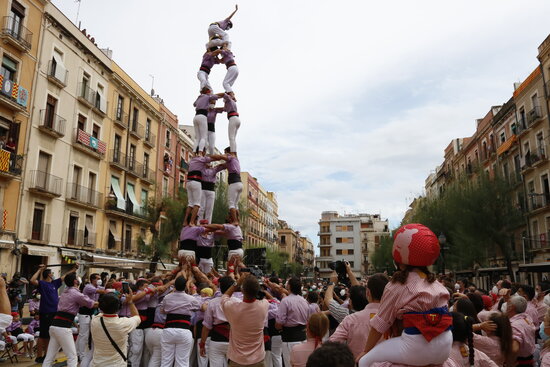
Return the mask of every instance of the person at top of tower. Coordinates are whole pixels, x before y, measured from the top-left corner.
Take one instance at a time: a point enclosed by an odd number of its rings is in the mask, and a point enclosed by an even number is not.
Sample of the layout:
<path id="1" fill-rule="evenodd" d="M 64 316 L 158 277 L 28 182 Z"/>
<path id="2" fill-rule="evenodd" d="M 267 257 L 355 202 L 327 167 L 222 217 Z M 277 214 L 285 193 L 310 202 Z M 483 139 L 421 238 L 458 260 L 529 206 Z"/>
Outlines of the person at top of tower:
<path id="1" fill-rule="evenodd" d="M 392 254 L 398 270 L 385 288 L 381 299 L 378 313 L 373 317 L 370 323 L 371 327 L 364 351 L 357 359 L 360 367 L 367 367 L 376 362 L 387 362 L 417 366 L 423 366 L 433 364 L 442 364 L 449 356 L 453 340 L 451 330 L 452 318 L 448 310 L 449 293 L 445 286 L 438 282 L 427 267 L 433 264 L 439 256 L 440 250 L 438 238 L 430 229 L 420 224 L 408 224 L 401 227 L 395 234 Z M 392 338 L 377 345 L 380 338 L 398 319 L 403 320 L 404 329 L 401 336 Z"/>
<path id="2" fill-rule="evenodd" d="M 235 10 L 226 18 L 224 20 L 211 23 L 208 28 L 209 43 L 206 45 L 210 47 L 217 46 L 219 47 L 224 46 L 228 49 L 231 49 L 231 44 L 227 31 L 233 27 L 233 24 L 231 20 L 235 14 L 238 10 L 238 5 L 235 5 Z"/>

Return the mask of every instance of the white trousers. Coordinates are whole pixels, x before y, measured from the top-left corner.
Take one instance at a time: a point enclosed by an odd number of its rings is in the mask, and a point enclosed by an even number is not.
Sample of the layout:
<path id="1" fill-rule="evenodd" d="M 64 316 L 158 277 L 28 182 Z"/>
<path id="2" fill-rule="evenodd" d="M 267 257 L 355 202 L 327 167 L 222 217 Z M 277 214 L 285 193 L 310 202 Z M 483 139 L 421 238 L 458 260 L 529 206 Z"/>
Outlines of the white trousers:
<path id="1" fill-rule="evenodd" d="M 210 344 L 210 338 L 207 338 L 205 345 L 206 356 L 202 357 L 200 354 L 200 346 L 199 346 L 201 339 L 198 339 L 196 344 L 197 350 L 197 361 L 198 367 L 208 367 L 208 360 L 209 362 L 208 356 Z"/>
<path id="2" fill-rule="evenodd" d="M 237 65 L 234 65 L 227 68 L 226 75 L 223 81 L 223 86 L 226 93 L 228 93 L 233 92 L 233 91 L 232 87 L 236 80 L 239 74 L 239 71 Z"/>
<path id="3" fill-rule="evenodd" d="M 5 342 L 0 340 L 0 351 L 4 351 L 6 346 L 6 343 Z"/>
<path id="4" fill-rule="evenodd" d="M 229 209 L 238 209 L 238 205 L 243 188 L 243 186 L 242 182 L 238 182 L 230 184 L 229 183 L 228 192 L 228 203 Z"/>
<path id="5" fill-rule="evenodd" d="M 237 152 L 237 148 L 236 137 L 239 127 L 240 129 L 241 121 L 239 117 L 240 116 L 233 116 L 228 119 L 228 134 L 230 149 L 231 152 Z"/>
<path id="6" fill-rule="evenodd" d="M 129 333 L 129 345 L 128 358 L 128 362 L 130 362 L 132 366 L 140 366 L 143 352 L 144 342 L 144 329 L 136 329 Z"/>
<path id="7" fill-rule="evenodd" d="M 298 345 L 303 343 L 306 341 L 301 341 L 299 342 L 282 342 L 282 354 L 285 366 L 291 366 L 290 357 L 292 349 L 295 345 Z"/>
<path id="8" fill-rule="evenodd" d="M 88 349 L 88 350 L 85 354 L 83 359 L 81 361 L 79 367 L 88 367 L 90 366 L 93 359 L 93 349 L 94 351 L 93 341 L 92 344 L 91 349 Z"/>
<path id="9" fill-rule="evenodd" d="M 211 340 L 210 342 L 209 349 L 207 354 L 211 367 L 227 367 L 227 353 L 229 342 L 217 342 Z"/>
<path id="10" fill-rule="evenodd" d="M 49 332 L 50 334 L 50 338 L 46 356 L 42 366 L 47 367 L 51 367 L 60 349 L 62 349 L 67 358 L 67 367 L 77 367 L 78 360 L 76 350 L 76 348 L 71 328 L 66 328 L 55 326 L 50 326 Z"/>
<path id="11" fill-rule="evenodd" d="M 360 367 L 367 367 L 376 362 L 382 362 L 387 361 L 396 364 L 404 364 L 414 366 L 422 366 L 434 364 L 443 364 L 449 356 L 451 349 L 453 340 L 451 331 L 447 331 L 432 339 L 430 343 L 421 335 L 411 335 L 404 333 L 399 337 L 389 339 L 375 346 L 371 351 L 361 358 L 358 365 Z"/>
<path id="12" fill-rule="evenodd" d="M 147 367 L 161 367 L 161 360 L 162 352 L 161 341 L 163 329 L 157 328 L 146 328 L 145 331 L 145 344 L 148 351 L 149 351 L 150 357 Z"/>
<path id="13" fill-rule="evenodd" d="M 271 337 L 271 349 L 270 353 L 266 353 L 265 363 L 266 367 L 282 367 L 282 339 L 280 335 Z"/>
<path id="14" fill-rule="evenodd" d="M 211 24 L 208 29 L 208 31 L 209 39 L 217 35 L 221 37 L 221 39 L 210 40 L 206 45 L 207 50 L 208 49 L 215 46 L 218 47 L 222 47 L 224 43 L 226 43 L 228 49 L 231 49 L 231 42 L 230 42 L 228 33 L 220 28 L 217 24 Z"/>
<path id="15" fill-rule="evenodd" d="M 161 342 L 162 348 L 162 360 L 161 367 L 189 367 L 189 358 L 194 342 L 191 331 L 186 329 L 168 328 L 162 330 Z"/>
<path id="16" fill-rule="evenodd" d="M 200 91 L 202 91 L 204 87 L 208 87 L 208 89 L 212 90 L 212 88 L 209 82 L 209 74 L 204 71 L 200 70 L 199 70 L 197 74 L 197 77 L 200 82 Z"/>
<path id="17" fill-rule="evenodd" d="M 207 219 L 210 225 L 212 222 L 212 216 L 215 199 L 215 191 L 205 190 L 201 190 L 201 200 L 200 207 L 198 215 L 199 219 Z"/>
<path id="18" fill-rule="evenodd" d="M 192 180 L 191 180 L 187 182 L 187 186 L 186 186 L 188 197 L 188 205 L 189 207 L 200 206 L 201 204 L 201 199 L 202 193 L 201 182 Z"/>
<path id="19" fill-rule="evenodd" d="M 76 343 L 77 353 L 80 360 L 83 359 L 88 349 L 88 343 L 89 339 L 90 329 L 91 316 L 88 315 L 78 314 L 79 326 L 79 330 L 78 337 Z"/>
<path id="20" fill-rule="evenodd" d="M 22 333 L 17 336 L 17 340 L 26 342 L 33 341 L 34 341 L 34 336 L 30 334 L 24 333 Z"/>
<path id="21" fill-rule="evenodd" d="M 208 274 L 212 270 L 213 264 L 213 259 L 211 258 L 208 259 L 200 258 L 198 266 L 199 268 L 204 274 Z"/>
<path id="22" fill-rule="evenodd" d="M 208 154 L 212 155 L 215 154 L 215 146 L 216 136 L 215 132 L 210 131 L 209 130 L 207 134 L 208 136 Z"/>
<path id="23" fill-rule="evenodd" d="M 202 152 L 205 147 L 206 143 L 207 135 L 207 117 L 204 115 L 198 114 L 193 117 L 193 122 L 195 134 L 195 141 L 194 150 L 197 151 Z"/>

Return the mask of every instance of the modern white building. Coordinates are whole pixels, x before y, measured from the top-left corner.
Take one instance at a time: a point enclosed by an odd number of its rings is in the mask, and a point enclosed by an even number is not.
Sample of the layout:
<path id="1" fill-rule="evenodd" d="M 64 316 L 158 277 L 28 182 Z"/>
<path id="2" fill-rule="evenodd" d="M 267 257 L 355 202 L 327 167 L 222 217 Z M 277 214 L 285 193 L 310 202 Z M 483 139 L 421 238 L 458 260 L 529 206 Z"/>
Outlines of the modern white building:
<path id="1" fill-rule="evenodd" d="M 319 269 L 321 278 L 328 278 L 332 271 L 329 267 L 329 264 L 334 261 L 341 260 L 349 262 L 355 275 L 359 277 L 365 274 L 373 271 L 369 258 L 374 252 L 379 243 L 382 236 L 389 236 L 390 233 L 387 219 L 382 219 L 380 214 L 348 214 L 340 215 L 335 211 L 323 211 L 319 223 L 319 240 L 320 256 L 315 258 L 316 265 Z"/>

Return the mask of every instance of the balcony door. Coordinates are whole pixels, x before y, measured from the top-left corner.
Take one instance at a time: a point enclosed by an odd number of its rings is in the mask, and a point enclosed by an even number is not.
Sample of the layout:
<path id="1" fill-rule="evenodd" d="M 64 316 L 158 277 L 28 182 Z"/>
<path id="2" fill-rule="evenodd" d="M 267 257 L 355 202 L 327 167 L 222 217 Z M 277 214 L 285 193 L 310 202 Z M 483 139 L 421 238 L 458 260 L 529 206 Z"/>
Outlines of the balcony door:
<path id="1" fill-rule="evenodd" d="M 25 12 L 25 8 L 21 4 L 14 0 L 10 11 L 10 17 L 8 25 L 8 28 L 11 34 L 16 38 L 20 38 L 21 29 L 23 22 Z"/>
<path id="2" fill-rule="evenodd" d="M 51 156 L 48 154 L 41 151 L 39 154 L 38 164 L 36 176 L 36 186 L 45 190 L 48 188 L 48 179 L 50 167 Z"/>
<path id="3" fill-rule="evenodd" d="M 77 241 L 78 220 L 78 215 L 71 214 L 69 218 L 69 224 L 68 229 L 67 244 L 70 245 L 76 245 Z"/>
<path id="4" fill-rule="evenodd" d="M 53 97 L 50 95 L 48 95 L 47 100 L 44 119 L 44 126 L 50 129 L 54 129 L 55 117 L 56 107 L 57 103 L 57 99 Z"/>
<path id="5" fill-rule="evenodd" d="M 31 238 L 38 241 L 43 240 L 44 236 L 44 219 L 45 205 L 37 203 L 35 206 L 33 214 L 33 218 L 31 234 Z"/>
<path id="6" fill-rule="evenodd" d="M 80 197 L 80 193 L 81 189 L 80 185 L 82 173 L 82 168 L 75 165 L 73 169 L 73 184 L 72 195 L 72 199 L 79 199 Z"/>

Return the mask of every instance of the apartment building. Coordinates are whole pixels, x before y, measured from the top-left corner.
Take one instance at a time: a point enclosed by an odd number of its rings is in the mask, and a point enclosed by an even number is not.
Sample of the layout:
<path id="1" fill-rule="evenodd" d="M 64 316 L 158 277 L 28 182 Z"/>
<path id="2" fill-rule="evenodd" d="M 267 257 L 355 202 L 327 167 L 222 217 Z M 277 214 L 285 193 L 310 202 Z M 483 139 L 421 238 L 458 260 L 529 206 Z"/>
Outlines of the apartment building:
<path id="1" fill-rule="evenodd" d="M 307 237 L 300 237 L 301 259 L 301 263 L 304 267 L 304 272 L 307 273 L 313 271 L 314 265 L 314 261 L 315 257 L 313 244 L 311 240 Z"/>
<path id="2" fill-rule="evenodd" d="M 300 248 L 300 236 L 299 232 L 295 231 L 286 221 L 282 220 L 278 220 L 278 228 L 277 232 L 278 240 L 278 250 L 284 252 L 288 253 L 289 257 L 289 261 L 296 262 L 298 256 L 301 256 L 300 251 L 297 249 Z"/>
<path id="3" fill-rule="evenodd" d="M 382 219 L 379 214 L 347 214 L 341 215 L 335 211 L 323 211 L 319 223 L 319 240 L 320 256 L 315 258 L 315 262 L 320 271 L 321 278 L 328 278 L 332 270 L 329 269 L 329 263 L 340 260 L 349 262 L 354 274 L 358 277 L 371 272 L 374 270 L 371 264 L 369 257 L 373 255 L 375 250 L 379 244 L 381 236 L 390 236 L 389 223 L 387 219 Z"/>

